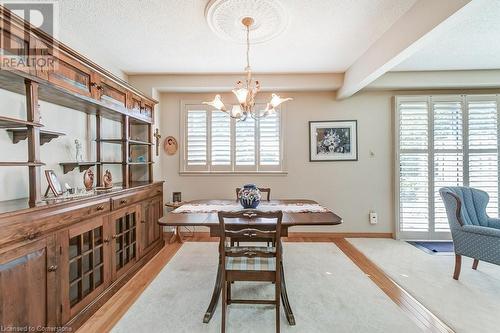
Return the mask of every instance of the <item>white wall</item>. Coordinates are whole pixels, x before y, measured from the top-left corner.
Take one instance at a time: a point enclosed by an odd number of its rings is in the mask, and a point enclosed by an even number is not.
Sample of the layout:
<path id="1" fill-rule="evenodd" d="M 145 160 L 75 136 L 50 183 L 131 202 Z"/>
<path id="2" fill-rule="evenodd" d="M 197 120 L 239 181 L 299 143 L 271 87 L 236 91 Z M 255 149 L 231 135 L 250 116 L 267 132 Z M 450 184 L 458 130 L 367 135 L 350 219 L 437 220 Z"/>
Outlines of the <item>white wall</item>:
<path id="1" fill-rule="evenodd" d="M 67 134 L 41 146 L 41 161 L 47 164 L 42 169 L 42 191 L 46 190 L 47 184 L 43 171 L 47 169 L 53 169 L 63 185 L 66 181 L 71 187 L 83 187 L 83 174 L 76 169 L 63 176 L 63 170 L 59 163 L 75 161 L 75 149 L 74 140 L 78 138 L 83 143 L 83 160 L 95 161 L 95 116 L 88 117 L 85 113 L 41 101 L 40 102 L 41 121 L 45 129 L 66 133 Z M 29 187 L 27 167 L 0 167 L 0 187 L 4 190 L 0 191 L 0 201 L 17 199 L 27 197 Z M 10 135 L 5 129 L 0 129 L 0 140 L 1 154 L 0 161 L 27 161 L 27 139 L 14 145 Z M 15 118 L 26 119 L 26 107 L 25 96 L 17 94 L 4 90 L 0 90 L 0 108 L 2 115 Z M 121 137 L 120 123 L 105 120 L 103 124 L 103 133 L 108 137 Z M 103 158 L 121 160 L 120 146 L 107 144 L 103 152 Z M 120 166 L 110 165 L 105 167 L 110 169 L 114 176 L 114 182 L 121 182 L 121 171 Z M 87 132 L 87 121 L 90 121 L 90 132 Z"/>
<path id="2" fill-rule="evenodd" d="M 392 92 L 364 92 L 344 101 L 337 101 L 333 92 L 294 92 L 281 95 L 294 97 L 294 101 L 288 103 L 286 110 L 285 138 L 288 172 L 287 176 L 249 176 L 235 175 L 213 176 L 208 175 L 194 176 L 179 175 L 179 153 L 171 157 L 162 153 L 162 172 L 165 183 L 166 201 L 171 201 L 172 191 L 181 191 L 184 200 L 219 198 L 234 198 L 234 188 L 248 182 L 272 188 L 272 198 L 302 198 L 313 199 L 330 208 L 344 219 L 343 226 L 308 228 L 301 229 L 297 227 L 294 231 L 363 232 L 393 232 L 394 216 L 392 179 L 393 169 L 391 100 Z M 308 129 L 308 122 L 312 120 L 353 120 L 358 120 L 359 160 L 355 162 L 309 162 Z M 181 100 L 211 100 L 214 94 L 194 94 L 162 93 L 160 98 L 161 121 L 160 126 L 163 138 L 169 135 L 176 137 L 179 141 L 180 123 L 179 117 Z M 379 213 L 379 225 L 371 226 L 368 221 L 368 213 L 371 209 Z M 226 101 L 233 97 L 223 96 Z M 371 150 L 375 156 L 369 155 Z"/>

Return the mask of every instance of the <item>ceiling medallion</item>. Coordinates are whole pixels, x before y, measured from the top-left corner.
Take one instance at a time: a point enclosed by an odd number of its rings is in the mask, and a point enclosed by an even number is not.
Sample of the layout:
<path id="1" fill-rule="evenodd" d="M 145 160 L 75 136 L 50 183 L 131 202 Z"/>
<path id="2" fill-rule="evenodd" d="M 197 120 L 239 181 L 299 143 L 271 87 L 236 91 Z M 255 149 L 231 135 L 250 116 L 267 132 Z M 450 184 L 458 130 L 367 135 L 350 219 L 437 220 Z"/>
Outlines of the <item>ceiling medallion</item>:
<path id="1" fill-rule="evenodd" d="M 241 23 L 244 17 L 251 17 L 254 21 L 251 27 L 252 39 L 252 44 L 265 42 L 274 38 L 283 32 L 288 24 L 288 16 L 286 11 L 279 0 L 210 0 L 205 9 L 205 14 L 209 27 L 220 37 L 226 40 L 246 44 L 245 27 Z"/>
<path id="2" fill-rule="evenodd" d="M 232 106 L 232 108 L 228 108 L 223 102 L 220 95 L 216 95 L 212 101 L 202 103 L 213 107 L 220 111 L 226 112 L 231 117 L 243 121 L 250 117 L 255 119 L 272 115 L 276 113 L 276 108 L 283 103 L 292 100 L 292 98 L 282 98 L 275 93 L 271 94 L 271 98 L 264 110 L 255 110 L 255 99 L 260 90 L 260 85 L 259 81 L 253 79 L 252 74 L 252 69 L 250 65 L 250 31 L 251 31 L 255 21 L 252 17 L 245 17 L 241 20 L 241 24 L 246 29 L 246 58 L 247 64 L 245 68 L 246 76 L 245 81 L 238 81 L 232 91 L 238 100 L 238 104 Z"/>

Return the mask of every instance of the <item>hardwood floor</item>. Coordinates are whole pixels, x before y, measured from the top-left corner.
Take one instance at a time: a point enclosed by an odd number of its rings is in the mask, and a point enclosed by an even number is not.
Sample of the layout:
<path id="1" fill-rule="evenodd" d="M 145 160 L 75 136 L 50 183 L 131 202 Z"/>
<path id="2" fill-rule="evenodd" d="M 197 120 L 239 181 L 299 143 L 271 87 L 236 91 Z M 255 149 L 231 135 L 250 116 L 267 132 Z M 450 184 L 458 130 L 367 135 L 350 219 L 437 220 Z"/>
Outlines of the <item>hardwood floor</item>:
<path id="1" fill-rule="evenodd" d="M 332 242 L 342 251 L 396 304 L 422 329 L 426 332 L 443 333 L 453 333 L 454 331 L 433 314 L 414 298 L 391 279 L 376 265 L 344 238 L 333 235 L 322 237 L 318 235 L 309 235 L 305 233 L 297 233 L 285 238 L 284 242 Z M 177 243 L 167 244 L 148 264 L 147 264 L 119 291 L 82 326 L 76 333 L 97 332 L 109 332 L 112 328 L 175 254 L 183 244 Z M 210 237 L 208 233 L 196 233 L 189 237 L 185 237 L 184 241 L 204 242 L 211 241 L 218 241 L 218 238 Z M 164 239 L 171 239 L 167 234 Z M 361 237 L 368 237 L 364 233 Z M 356 236 L 350 233 L 349 237 Z M 381 237 L 378 233 L 375 237 Z"/>
<path id="2" fill-rule="evenodd" d="M 132 278 L 109 300 L 91 317 L 77 330 L 78 333 L 97 332 L 103 333 L 109 332 L 146 288 L 153 281 L 157 275 L 176 253 L 183 244 L 177 243 L 168 244 Z"/>

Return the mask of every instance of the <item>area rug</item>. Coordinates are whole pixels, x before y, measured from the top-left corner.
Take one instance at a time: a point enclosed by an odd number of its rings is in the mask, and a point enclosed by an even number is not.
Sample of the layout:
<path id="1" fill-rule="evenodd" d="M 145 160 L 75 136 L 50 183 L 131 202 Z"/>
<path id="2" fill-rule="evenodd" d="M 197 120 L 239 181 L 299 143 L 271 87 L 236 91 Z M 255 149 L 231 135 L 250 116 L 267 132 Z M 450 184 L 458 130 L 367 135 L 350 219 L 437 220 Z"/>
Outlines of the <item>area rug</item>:
<path id="1" fill-rule="evenodd" d="M 500 332 L 500 266 L 480 262 L 477 272 L 471 269 L 473 259 L 463 258 L 461 275 L 459 281 L 453 280 L 454 256 L 437 256 L 429 255 L 424 252 L 405 242 L 388 239 L 351 239 L 347 240 L 377 265 L 396 282 L 456 332 L 473 333 L 479 333 Z"/>
<path id="2" fill-rule="evenodd" d="M 281 313 L 281 332 L 395 332 L 421 332 L 415 323 L 394 303 L 353 263 L 333 243 L 284 243 L 285 269 L 289 299 L 296 318 L 296 326 L 289 326 L 282 310 Z M 207 243 L 187 242 L 176 254 L 115 326 L 111 332 L 220 332 L 220 303 L 209 324 L 203 324 L 202 319 L 210 298 L 214 283 L 217 261 L 217 243 Z M 234 304 L 229 306 L 227 321 L 227 332 L 274 332 L 275 322 L 275 312 L 272 306 Z M 274 290 L 272 284 L 260 283 L 240 283 L 233 285 L 233 297 L 272 298 Z"/>

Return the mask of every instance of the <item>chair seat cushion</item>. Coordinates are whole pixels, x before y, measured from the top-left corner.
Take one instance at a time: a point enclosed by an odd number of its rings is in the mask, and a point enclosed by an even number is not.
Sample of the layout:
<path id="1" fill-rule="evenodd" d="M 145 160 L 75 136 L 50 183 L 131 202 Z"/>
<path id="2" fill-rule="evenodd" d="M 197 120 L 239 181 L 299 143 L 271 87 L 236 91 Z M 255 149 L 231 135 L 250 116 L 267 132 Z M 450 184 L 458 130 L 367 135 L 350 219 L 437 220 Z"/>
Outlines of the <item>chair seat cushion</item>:
<path id="1" fill-rule="evenodd" d="M 269 258 L 255 257 L 250 258 L 246 257 L 226 257 L 226 270 L 233 271 L 276 271 L 276 258 L 274 257 Z"/>

